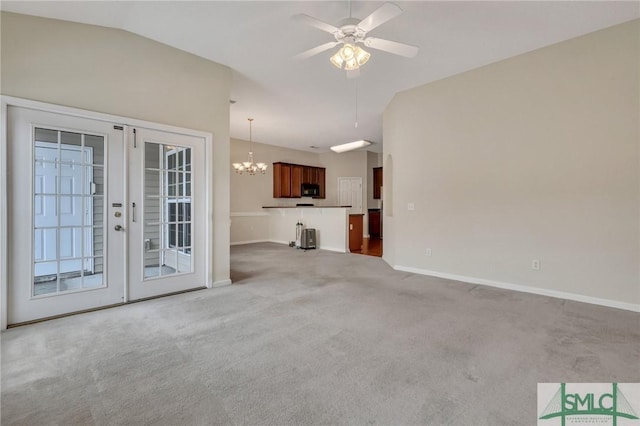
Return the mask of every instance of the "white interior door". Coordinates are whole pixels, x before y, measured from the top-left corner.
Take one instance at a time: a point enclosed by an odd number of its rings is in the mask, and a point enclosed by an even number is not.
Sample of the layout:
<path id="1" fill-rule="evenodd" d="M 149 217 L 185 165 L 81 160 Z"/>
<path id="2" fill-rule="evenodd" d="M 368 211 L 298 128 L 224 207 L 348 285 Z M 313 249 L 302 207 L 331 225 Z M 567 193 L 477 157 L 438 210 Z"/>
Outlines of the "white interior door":
<path id="1" fill-rule="evenodd" d="M 139 128 L 134 128 L 131 135 L 129 173 L 131 181 L 130 194 L 129 248 L 131 263 L 129 269 L 129 293 L 131 300 L 144 298 L 206 286 L 206 271 L 205 258 L 207 237 L 205 231 L 206 199 L 205 164 L 205 138 Z"/>
<path id="2" fill-rule="evenodd" d="M 348 214 L 363 214 L 362 201 L 362 178 L 358 177 L 338 177 L 338 183 L 339 205 L 350 205 L 352 206 Z"/>
<path id="3" fill-rule="evenodd" d="M 8 274 L 8 323 L 12 324 L 124 302 L 124 233 L 115 231 L 115 225 L 123 225 L 122 206 L 124 195 L 124 133 L 111 123 L 10 106 L 7 111 L 8 197 L 9 201 L 8 220 L 9 269 Z"/>
<path id="4" fill-rule="evenodd" d="M 60 258 L 74 259 L 63 262 L 59 265 L 61 273 L 69 273 L 83 269 L 93 273 L 93 203 L 82 203 L 84 197 L 68 197 L 58 208 L 57 197 L 39 197 L 34 205 L 34 244 L 35 276 L 53 275 L 58 271 L 57 264 L 45 261 Z M 34 184 L 35 194 L 66 194 L 95 195 L 92 168 L 78 166 L 82 164 L 93 164 L 93 147 L 64 144 L 58 145 L 57 141 L 44 141 L 46 134 L 57 136 L 57 132 L 48 132 L 38 129 L 38 139 L 35 143 Z M 61 223 L 69 227 L 61 229 L 60 235 L 55 238 L 44 230 L 55 228 L 58 224 L 58 216 Z M 85 255 L 81 254 L 83 244 L 85 248 Z M 58 162 L 58 155 L 64 161 Z"/>

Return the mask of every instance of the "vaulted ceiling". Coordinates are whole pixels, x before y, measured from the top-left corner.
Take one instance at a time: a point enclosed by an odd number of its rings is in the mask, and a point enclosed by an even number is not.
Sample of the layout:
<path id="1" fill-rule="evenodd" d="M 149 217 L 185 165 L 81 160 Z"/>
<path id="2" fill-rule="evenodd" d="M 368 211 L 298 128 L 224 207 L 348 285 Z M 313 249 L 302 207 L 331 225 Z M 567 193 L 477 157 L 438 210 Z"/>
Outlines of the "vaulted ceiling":
<path id="1" fill-rule="evenodd" d="M 350 80 L 329 62 L 329 58 L 338 47 L 302 61 L 294 60 L 295 54 L 332 40 L 332 35 L 290 19 L 295 14 L 304 13 L 334 25 L 349 15 L 349 5 L 355 18 L 363 18 L 380 6 L 382 2 L 315 1 L 279 2 L 267 1 L 211 1 L 197 2 L 177 1 L 43 2 L 1 1 L 2 10 L 123 29 L 229 66 L 233 71 L 231 117 L 231 134 L 233 138 L 248 139 L 247 117 L 254 117 L 253 138 L 259 142 L 306 150 L 326 151 L 329 146 L 358 139 L 374 141 L 373 150 L 382 150 L 382 114 L 385 107 L 397 92 L 640 17 L 640 3 L 603 1 L 483 2 L 424 2 L 420 1 L 394 2 L 405 11 L 401 15 L 373 30 L 370 35 L 418 46 L 421 50 L 416 58 L 409 59 L 370 49 L 371 59 L 363 67 L 359 78 Z"/>

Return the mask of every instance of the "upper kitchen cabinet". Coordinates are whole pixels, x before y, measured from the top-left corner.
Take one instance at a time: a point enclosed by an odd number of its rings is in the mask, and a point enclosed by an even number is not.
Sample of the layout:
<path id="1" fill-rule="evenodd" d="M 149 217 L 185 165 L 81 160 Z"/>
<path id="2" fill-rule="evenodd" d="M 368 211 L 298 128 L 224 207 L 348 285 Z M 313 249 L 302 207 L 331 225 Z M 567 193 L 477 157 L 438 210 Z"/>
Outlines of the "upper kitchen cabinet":
<path id="1" fill-rule="evenodd" d="M 273 198 L 289 198 L 292 196 L 291 193 L 291 171 L 292 169 L 291 164 L 281 163 L 273 163 Z"/>
<path id="2" fill-rule="evenodd" d="M 326 173 L 325 168 L 286 163 L 277 162 L 273 164 L 273 198 L 301 198 L 302 194 L 301 189 L 303 184 L 311 184 L 318 185 L 319 190 L 318 195 L 312 198 L 326 198 L 325 191 L 325 179 Z"/>
<path id="3" fill-rule="evenodd" d="M 301 188 L 303 181 L 303 166 L 299 165 L 291 165 L 291 198 L 300 198 L 302 194 L 301 193 Z"/>
<path id="4" fill-rule="evenodd" d="M 319 186 L 319 195 L 317 198 L 323 199 L 326 198 L 325 191 L 325 190 L 326 168 L 316 168 L 318 172 L 318 177 L 317 182 Z"/>
<path id="5" fill-rule="evenodd" d="M 303 179 L 302 183 L 317 183 L 317 175 L 315 172 L 316 168 L 315 167 L 303 166 Z"/>
<path id="6" fill-rule="evenodd" d="M 381 189 L 383 182 L 383 168 L 381 167 L 375 167 L 377 168 L 373 168 L 373 199 L 380 199 L 381 197 Z"/>

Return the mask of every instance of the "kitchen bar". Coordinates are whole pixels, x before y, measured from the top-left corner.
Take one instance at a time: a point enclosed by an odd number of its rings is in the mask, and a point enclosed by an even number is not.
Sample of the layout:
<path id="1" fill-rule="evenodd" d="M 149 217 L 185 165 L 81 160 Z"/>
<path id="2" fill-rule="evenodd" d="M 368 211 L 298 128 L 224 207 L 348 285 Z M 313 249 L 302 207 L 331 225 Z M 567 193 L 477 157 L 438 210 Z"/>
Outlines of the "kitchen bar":
<path id="1" fill-rule="evenodd" d="M 269 213 L 268 222 L 269 241 L 285 244 L 295 240 L 296 234 L 296 223 L 302 222 L 305 228 L 316 228 L 316 246 L 320 249 L 345 253 L 349 252 L 348 247 L 348 223 L 350 206 L 262 206 Z"/>

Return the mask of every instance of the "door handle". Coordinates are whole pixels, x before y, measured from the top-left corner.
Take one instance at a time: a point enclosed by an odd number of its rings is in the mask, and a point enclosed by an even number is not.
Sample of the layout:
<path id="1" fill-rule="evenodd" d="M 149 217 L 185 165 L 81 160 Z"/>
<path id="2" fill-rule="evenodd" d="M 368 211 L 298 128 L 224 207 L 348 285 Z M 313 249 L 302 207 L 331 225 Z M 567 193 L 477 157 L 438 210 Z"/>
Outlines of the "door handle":
<path id="1" fill-rule="evenodd" d="M 115 225 L 114 229 L 116 230 L 114 231 L 124 231 L 124 228 L 120 225 Z"/>

